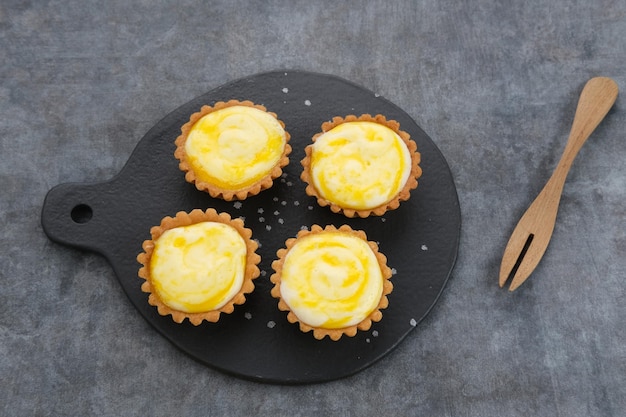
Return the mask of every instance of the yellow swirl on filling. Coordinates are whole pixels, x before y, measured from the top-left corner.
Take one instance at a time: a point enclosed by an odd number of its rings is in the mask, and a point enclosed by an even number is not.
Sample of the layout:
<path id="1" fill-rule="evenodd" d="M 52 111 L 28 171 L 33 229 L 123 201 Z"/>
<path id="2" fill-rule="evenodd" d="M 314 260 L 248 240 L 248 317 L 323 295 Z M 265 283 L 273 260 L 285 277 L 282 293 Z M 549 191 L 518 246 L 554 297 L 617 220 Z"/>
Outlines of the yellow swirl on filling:
<path id="1" fill-rule="evenodd" d="M 312 147 L 311 162 L 311 173 L 313 184 L 323 198 L 344 208 L 358 209 L 372 209 L 388 202 L 404 188 L 411 171 L 411 155 L 406 145 L 397 133 L 385 126 L 374 122 L 356 121 L 341 124 L 319 136 Z"/>
<path id="2" fill-rule="evenodd" d="M 247 249 L 245 241 L 233 227 L 219 222 L 205 222 L 166 230 L 156 241 L 150 264 L 151 281 L 159 298 L 170 307 L 186 313 L 198 313 L 218 309 L 227 303 L 242 287 L 245 270 Z"/>
<path id="3" fill-rule="evenodd" d="M 210 113 L 204 116 L 193 125 L 186 139 L 185 150 L 189 161 L 197 177 L 202 181 L 214 184 L 224 189 L 237 190 L 250 186 L 270 173 L 272 168 L 279 162 L 286 144 L 286 134 L 278 120 L 267 112 L 247 106 L 231 106 Z"/>
<path id="4" fill-rule="evenodd" d="M 282 271 L 280 288 L 281 296 L 290 309 L 301 321 L 314 327 L 330 329 L 342 328 L 358 324 L 368 316 L 377 306 L 382 295 L 383 277 L 377 258 L 367 242 L 353 235 L 335 231 L 325 231 L 319 233 L 307 235 L 298 239 L 286 255 Z"/>

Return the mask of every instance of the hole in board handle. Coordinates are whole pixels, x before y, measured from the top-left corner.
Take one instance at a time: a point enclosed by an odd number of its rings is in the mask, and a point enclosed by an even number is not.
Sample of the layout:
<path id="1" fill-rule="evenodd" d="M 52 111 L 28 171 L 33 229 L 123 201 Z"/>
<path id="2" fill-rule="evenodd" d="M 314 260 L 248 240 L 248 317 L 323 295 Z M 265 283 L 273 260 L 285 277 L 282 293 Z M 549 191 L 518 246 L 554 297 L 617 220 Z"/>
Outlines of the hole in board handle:
<path id="1" fill-rule="evenodd" d="M 72 209 L 71 213 L 71 217 L 74 222 L 79 224 L 83 224 L 89 222 L 93 215 L 93 211 L 91 207 L 85 204 L 78 204 Z"/>

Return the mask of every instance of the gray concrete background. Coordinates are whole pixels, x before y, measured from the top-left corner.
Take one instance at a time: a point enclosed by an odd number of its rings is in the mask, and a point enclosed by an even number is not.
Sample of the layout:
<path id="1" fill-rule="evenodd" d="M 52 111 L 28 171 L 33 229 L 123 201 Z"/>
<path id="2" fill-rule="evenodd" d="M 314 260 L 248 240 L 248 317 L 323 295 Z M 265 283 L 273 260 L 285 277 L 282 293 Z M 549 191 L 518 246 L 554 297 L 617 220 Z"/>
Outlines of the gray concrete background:
<path id="1" fill-rule="evenodd" d="M 590 76 L 611 76 L 626 90 L 626 1 L 516 1 L 266 1 L 3 1 L 0 5 L 0 230 L 0 416 L 125 415 L 176 416 L 262 415 L 283 416 L 337 415 L 342 416 L 409 415 L 450 416 L 625 416 L 626 402 L 626 152 L 624 94 L 578 156 L 565 188 L 558 223 L 549 250 L 531 279 L 513 295 L 497 287 L 497 277 L 502 251 L 516 221 L 546 181 L 564 146 L 580 91 Z M 457 184 L 464 222 L 457 266 L 437 306 L 400 346 L 378 363 L 352 377 L 329 383 L 298 387 L 265 385 L 236 379 L 203 366 L 181 353 L 152 329 L 132 307 L 104 258 L 49 242 L 38 220 L 45 192 L 58 183 L 107 180 L 120 171 L 138 141 L 160 118 L 185 102 L 230 80 L 274 69 L 297 69 L 335 74 L 377 92 L 404 109 L 428 133 L 447 158 Z"/>

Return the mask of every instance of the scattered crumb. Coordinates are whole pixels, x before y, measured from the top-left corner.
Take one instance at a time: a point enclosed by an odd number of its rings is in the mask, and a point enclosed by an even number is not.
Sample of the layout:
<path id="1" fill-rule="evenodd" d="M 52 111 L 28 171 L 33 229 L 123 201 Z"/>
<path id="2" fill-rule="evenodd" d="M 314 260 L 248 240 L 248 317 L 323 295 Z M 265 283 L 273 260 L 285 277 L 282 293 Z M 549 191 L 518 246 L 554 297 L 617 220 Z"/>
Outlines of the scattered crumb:
<path id="1" fill-rule="evenodd" d="M 311 106 L 311 101 L 307 99 L 307 100 L 304 101 L 304 104 L 307 106 Z"/>
<path id="2" fill-rule="evenodd" d="M 368 338 L 365 339 L 366 343 L 370 343 L 370 339 Z"/>
<path id="3" fill-rule="evenodd" d="M 270 225 L 266 225 L 266 230 L 269 231 L 270 231 L 272 227 Z"/>
<path id="4" fill-rule="evenodd" d="M 277 210 L 275 210 L 273 214 L 276 216 L 280 214 L 281 213 Z"/>
<path id="5" fill-rule="evenodd" d="M 307 210 L 313 210 L 314 209 L 313 206 L 309 205 L 307 208 L 309 209 Z"/>
<path id="6" fill-rule="evenodd" d="M 276 325 L 276 323 L 275 322 L 270 320 L 270 321 L 267 322 L 267 327 L 271 329 L 272 327 L 273 329 Z"/>
<path id="7" fill-rule="evenodd" d="M 301 203 L 297 200 L 293 202 L 294 206 L 299 206 L 300 204 Z"/>
<path id="8" fill-rule="evenodd" d="M 417 321 L 415 319 L 411 318 L 410 323 L 411 326 L 414 327 L 417 325 Z"/>
<path id="9" fill-rule="evenodd" d="M 286 206 L 287 205 L 287 201 L 283 200 L 282 202 L 281 200 L 281 205 Z"/>
<path id="10" fill-rule="evenodd" d="M 386 222 L 386 218 L 382 217 L 381 220 L 381 222 Z"/>
<path id="11" fill-rule="evenodd" d="M 236 209 L 240 209 L 242 207 L 242 203 L 239 201 L 237 201 L 233 203 L 233 207 Z"/>
<path id="12" fill-rule="evenodd" d="M 284 219 L 280 218 L 278 220 L 279 225 L 280 224 L 284 224 Z"/>
<path id="13" fill-rule="evenodd" d="M 265 222 L 265 218 L 263 217 L 259 217 L 259 222 Z"/>
<path id="14" fill-rule="evenodd" d="M 279 200 L 278 197 L 273 197 L 273 201 L 276 202 Z"/>
<path id="15" fill-rule="evenodd" d="M 308 230 L 308 227 L 305 225 L 304 225 L 300 227 L 300 230 Z"/>
<path id="16" fill-rule="evenodd" d="M 248 320 L 250 320 L 252 318 L 252 314 L 250 312 L 246 312 L 244 315 L 244 317 Z"/>
<path id="17" fill-rule="evenodd" d="M 396 275 L 397 274 L 397 270 L 395 268 L 391 268 L 392 275 Z"/>
<path id="18" fill-rule="evenodd" d="M 380 94 L 376 93 L 373 95 L 378 98 L 379 96 L 380 98 Z"/>
<path id="19" fill-rule="evenodd" d="M 288 87 L 287 89 L 286 87 L 282 89 L 283 94 L 284 93 L 288 93 L 289 89 L 288 91 Z"/>
<path id="20" fill-rule="evenodd" d="M 374 337 L 378 337 L 379 334 L 377 330 L 373 330 L 375 331 L 372 331 L 372 336 Z"/>
<path id="21" fill-rule="evenodd" d="M 290 187 L 294 184 L 290 181 L 287 181 L 286 184 L 286 185 Z"/>
<path id="22" fill-rule="evenodd" d="M 421 250 L 426 251 L 428 250 L 427 244 L 426 246 L 424 243 L 421 247 Z"/>
<path id="23" fill-rule="evenodd" d="M 262 208 L 260 208 L 256 211 L 260 214 L 264 213 L 264 209 Z"/>
<path id="24" fill-rule="evenodd" d="M 263 270 L 261 270 L 260 275 L 264 277 L 267 275 L 267 271 Z"/>

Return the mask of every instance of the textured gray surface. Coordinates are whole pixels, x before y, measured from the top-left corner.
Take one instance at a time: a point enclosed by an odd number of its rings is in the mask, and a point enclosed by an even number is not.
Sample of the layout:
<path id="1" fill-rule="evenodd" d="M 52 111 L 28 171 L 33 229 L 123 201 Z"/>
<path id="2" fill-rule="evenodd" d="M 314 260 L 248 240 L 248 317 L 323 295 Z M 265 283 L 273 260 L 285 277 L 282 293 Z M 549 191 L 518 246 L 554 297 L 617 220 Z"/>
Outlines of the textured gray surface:
<path id="1" fill-rule="evenodd" d="M 580 90 L 588 77 L 609 75 L 626 89 L 626 1 L 530 1 L 522 2 L 474 1 L 267 2 L 61 1 L 4 1 L 0 5 L 0 220 L 0 415 L 284 415 L 288 416 L 331 415 L 550 416 L 623 416 L 626 409 L 626 227 L 626 146 L 623 96 L 582 150 L 567 181 L 553 241 L 535 274 L 514 294 L 499 289 L 496 284 L 501 253 L 516 221 L 547 179 L 564 145 Z M 376 91 L 404 109 L 429 134 L 447 158 L 457 184 L 464 223 L 457 265 L 442 297 L 426 320 L 389 356 L 355 376 L 329 383 L 299 387 L 264 385 L 235 379 L 196 363 L 159 336 L 132 308 L 105 259 L 51 243 L 38 222 L 45 192 L 58 183 L 106 180 L 117 174 L 144 133 L 169 111 L 222 83 L 259 72 L 286 68 L 335 74 Z"/>

